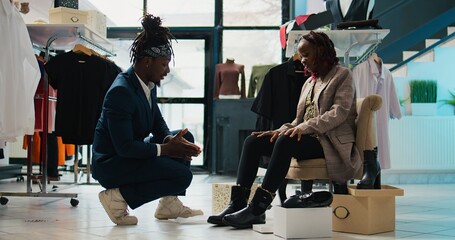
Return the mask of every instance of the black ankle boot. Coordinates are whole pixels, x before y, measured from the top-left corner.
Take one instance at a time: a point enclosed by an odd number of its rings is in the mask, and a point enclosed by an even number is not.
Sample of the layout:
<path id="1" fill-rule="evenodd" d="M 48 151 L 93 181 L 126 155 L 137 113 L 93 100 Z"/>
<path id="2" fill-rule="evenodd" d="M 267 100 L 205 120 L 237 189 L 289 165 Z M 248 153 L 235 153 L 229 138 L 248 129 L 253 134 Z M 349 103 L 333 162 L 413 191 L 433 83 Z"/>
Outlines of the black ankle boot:
<path id="1" fill-rule="evenodd" d="M 357 189 L 381 189 L 381 171 L 380 164 L 377 157 L 377 149 L 373 150 L 365 150 L 364 153 L 364 163 L 363 174 L 362 178 L 357 185 Z"/>
<path id="2" fill-rule="evenodd" d="M 275 196 L 275 194 L 268 191 L 259 187 L 258 187 L 252 200 L 249 205 L 245 208 L 235 213 L 226 215 L 223 219 L 223 223 L 230 226 L 241 229 L 248 228 L 252 228 L 252 224 L 265 224 L 265 219 L 266 217 L 265 212 L 273 200 Z"/>
<path id="3" fill-rule="evenodd" d="M 229 214 L 234 213 L 246 207 L 247 205 L 248 199 L 250 195 L 250 189 L 245 188 L 240 186 L 232 186 L 231 191 L 231 199 L 229 204 L 226 209 L 225 209 L 220 213 L 218 215 L 214 215 L 210 216 L 207 220 L 208 223 L 220 225 L 225 225 L 222 220 L 225 215 Z"/>

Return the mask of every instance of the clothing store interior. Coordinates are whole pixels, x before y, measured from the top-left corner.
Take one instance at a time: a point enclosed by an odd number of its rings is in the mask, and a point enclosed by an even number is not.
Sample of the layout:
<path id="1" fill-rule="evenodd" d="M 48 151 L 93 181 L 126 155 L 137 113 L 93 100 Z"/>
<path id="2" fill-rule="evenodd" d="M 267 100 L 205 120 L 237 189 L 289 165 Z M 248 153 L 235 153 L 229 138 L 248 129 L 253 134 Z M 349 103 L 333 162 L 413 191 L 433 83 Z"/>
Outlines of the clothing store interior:
<path id="1" fill-rule="evenodd" d="M 452 69 L 455 58 L 455 0 L 180 0 L 0 0 L 0 45 L 4 46 L 0 59 L 0 239 L 339 239 L 455 239 L 455 84 Z M 268 150 L 251 147 L 251 139 L 270 138 Z M 329 61 L 325 50 L 331 50 L 338 60 L 326 72 L 322 71 Z M 289 138 L 301 146 L 290 153 L 281 149 Z M 170 41 L 155 44 L 152 39 L 168 29 Z M 196 153 L 178 153 L 169 146 L 192 148 Z M 308 139 L 316 143 L 322 154 L 308 157 L 314 150 Z M 151 189 L 139 188 L 145 180 Z M 157 65 L 161 58 L 169 65 Z M 109 165 L 122 161 L 123 167 Z M 277 166 L 287 171 L 280 175 Z M 142 117 L 143 126 L 134 119 Z M 273 180 L 279 188 L 269 187 Z M 146 20 L 154 20 L 154 29 Z M 127 82 L 134 82 L 135 92 Z M 171 166 L 184 167 L 174 171 Z"/>

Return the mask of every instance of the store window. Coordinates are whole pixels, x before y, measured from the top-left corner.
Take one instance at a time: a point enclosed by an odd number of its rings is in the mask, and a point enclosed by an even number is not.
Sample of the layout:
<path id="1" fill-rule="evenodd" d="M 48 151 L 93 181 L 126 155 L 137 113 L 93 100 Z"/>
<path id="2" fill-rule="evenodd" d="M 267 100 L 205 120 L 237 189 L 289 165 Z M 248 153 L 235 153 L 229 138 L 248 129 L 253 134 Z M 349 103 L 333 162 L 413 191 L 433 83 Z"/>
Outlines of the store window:
<path id="1" fill-rule="evenodd" d="M 140 21 L 143 14 L 143 0 L 130 0 L 126 1 L 122 0 L 79 0 L 79 10 L 97 10 L 102 13 L 106 15 L 106 27 L 128 27 L 141 26 Z"/>
<path id="2" fill-rule="evenodd" d="M 168 0 L 164 1 L 160 0 L 147 0 L 147 9 L 149 13 L 159 16 L 163 18 L 163 25 L 170 27 L 207 27 L 214 26 L 214 18 L 215 0 Z"/>
<path id="3" fill-rule="evenodd" d="M 245 66 L 246 86 L 248 89 L 252 66 L 257 65 L 277 64 L 281 63 L 281 50 L 279 36 L 279 30 L 225 30 L 223 33 L 223 55 L 225 59 L 223 61 L 227 58 L 234 58 L 236 63 L 241 64 Z"/>
<path id="4" fill-rule="evenodd" d="M 226 1 L 223 1 L 223 25 L 226 26 L 279 26 L 281 23 L 281 1 L 273 0 L 230 0 Z"/>
<path id="5" fill-rule="evenodd" d="M 177 130 L 187 128 L 194 135 L 195 144 L 203 148 L 204 144 L 203 142 L 204 136 L 204 104 L 187 104 L 159 104 L 159 107 L 163 116 L 167 123 L 170 130 Z M 191 161 L 191 165 L 196 166 L 203 166 L 203 157 L 205 154 L 205 148 L 202 152 L 198 157 L 193 157 L 193 160 Z"/>
<path id="6" fill-rule="evenodd" d="M 175 57 L 170 63 L 170 68 L 171 72 L 162 80 L 158 93 L 158 97 L 169 97 L 173 98 L 177 97 L 182 98 L 204 98 L 204 85 L 205 63 L 205 49 L 204 47 L 205 41 L 200 39 L 196 40 L 179 39 L 178 42 L 173 42 L 173 48 Z"/>

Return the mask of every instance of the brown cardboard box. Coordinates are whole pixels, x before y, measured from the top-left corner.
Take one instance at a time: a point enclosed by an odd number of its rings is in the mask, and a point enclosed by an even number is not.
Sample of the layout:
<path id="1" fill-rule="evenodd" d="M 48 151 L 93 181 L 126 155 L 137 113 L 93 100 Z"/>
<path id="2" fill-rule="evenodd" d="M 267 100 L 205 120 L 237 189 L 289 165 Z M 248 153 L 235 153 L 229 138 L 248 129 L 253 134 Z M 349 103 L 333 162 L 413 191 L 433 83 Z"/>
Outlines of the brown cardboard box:
<path id="1" fill-rule="evenodd" d="M 63 7 L 58 7 L 56 8 L 52 8 L 48 10 L 49 16 L 49 23 L 54 24 L 87 24 L 87 18 L 88 12 L 86 11 Z"/>
<path id="2" fill-rule="evenodd" d="M 331 206 L 333 210 L 332 215 L 332 231 L 363 234 L 373 234 L 394 231 L 395 229 L 395 197 L 404 195 L 404 190 L 388 185 L 382 185 L 380 190 L 359 190 L 354 186 L 350 186 L 348 188 L 350 195 L 345 195 L 335 194 Z"/>

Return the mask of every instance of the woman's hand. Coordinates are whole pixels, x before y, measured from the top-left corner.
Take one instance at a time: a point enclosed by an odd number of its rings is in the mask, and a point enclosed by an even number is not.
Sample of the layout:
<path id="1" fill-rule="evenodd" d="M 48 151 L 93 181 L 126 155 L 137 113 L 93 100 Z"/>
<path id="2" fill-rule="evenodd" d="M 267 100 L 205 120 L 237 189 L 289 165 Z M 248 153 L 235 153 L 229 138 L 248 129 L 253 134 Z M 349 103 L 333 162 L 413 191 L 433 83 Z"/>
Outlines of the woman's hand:
<path id="1" fill-rule="evenodd" d="M 252 132 L 251 135 L 253 135 L 257 137 L 271 136 L 270 141 L 271 142 L 275 141 L 285 130 L 269 130 L 271 131 L 256 132 Z"/>
<path id="2" fill-rule="evenodd" d="M 188 131 L 188 129 L 184 129 L 180 131 L 174 136 L 166 138 L 167 142 L 161 145 L 162 156 L 165 155 L 176 158 L 181 158 L 191 162 L 192 157 L 198 156 L 202 151 L 200 147 L 188 141 L 183 137 Z"/>
<path id="3" fill-rule="evenodd" d="M 286 129 L 288 130 L 284 131 L 283 135 L 287 135 L 291 138 L 294 138 L 292 137 L 297 136 L 297 141 L 300 141 L 301 137 L 303 133 L 303 132 L 300 128 L 296 127 L 292 127 L 294 128 Z"/>

